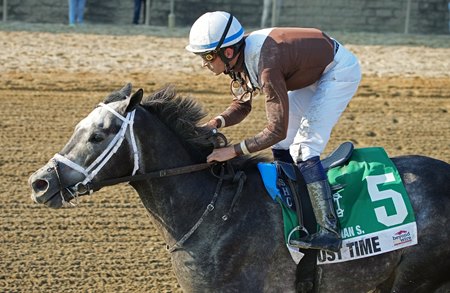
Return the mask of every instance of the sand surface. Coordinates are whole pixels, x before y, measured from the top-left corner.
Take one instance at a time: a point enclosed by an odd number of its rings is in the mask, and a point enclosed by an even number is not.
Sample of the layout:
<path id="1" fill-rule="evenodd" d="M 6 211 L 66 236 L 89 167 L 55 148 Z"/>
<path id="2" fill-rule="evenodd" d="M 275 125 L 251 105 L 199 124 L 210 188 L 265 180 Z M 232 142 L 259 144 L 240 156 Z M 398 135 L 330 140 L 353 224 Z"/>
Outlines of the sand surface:
<path id="1" fill-rule="evenodd" d="M 163 28 L 95 26 L 71 29 L 63 25 L 0 24 L 0 118 L 0 179 L 0 242 L 0 288 L 5 292 L 180 292 L 179 288 L 172 272 L 169 255 L 165 250 L 165 245 L 147 215 L 135 192 L 128 186 L 109 187 L 88 198 L 83 198 L 78 209 L 52 210 L 31 203 L 27 177 L 61 149 L 69 138 L 75 125 L 107 94 L 129 82 L 149 93 L 171 82 L 182 93 L 198 98 L 212 117 L 225 108 L 229 101 L 227 78 L 213 76 L 200 67 L 200 60 L 184 50 L 187 40 L 187 29 L 168 30 Z M 357 147 L 383 146 L 391 156 L 407 154 L 422 154 L 450 162 L 450 38 L 446 36 L 431 36 L 330 32 L 360 58 L 364 76 L 359 90 L 333 132 L 327 152 L 345 140 L 352 140 Z M 263 99 L 255 100 L 254 110 L 243 124 L 224 130 L 225 134 L 234 141 L 253 135 L 265 126 Z"/>

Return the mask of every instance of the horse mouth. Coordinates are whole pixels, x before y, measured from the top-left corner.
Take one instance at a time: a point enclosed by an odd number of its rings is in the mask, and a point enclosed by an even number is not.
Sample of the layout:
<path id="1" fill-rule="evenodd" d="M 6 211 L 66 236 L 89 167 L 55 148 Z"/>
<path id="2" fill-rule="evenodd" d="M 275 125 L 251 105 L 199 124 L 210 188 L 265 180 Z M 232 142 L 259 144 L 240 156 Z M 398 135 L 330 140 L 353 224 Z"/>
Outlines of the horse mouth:
<path id="1" fill-rule="evenodd" d="M 42 204 L 48 207 L 57 209 L 63 207 L 63 201 L 58 191 L 56 193 L 49 195 L 45 196 L 37 196 L 33 193 L 31 194 L 31 198 L 35 203 Z"/>
<path id="2" fill-rule="evenodd" d="M 31 194 L 31 198 L 35 203 L 42 204 L 48 207 L 57 209 L 64 207 L 71 207 L 76 206 L 70 202 L 74 198 L 71 192 L 67 190 L 50 190 L 50 186 L 46 180 L 37 180 L 32 183 L 32 187 L 33 191 Z"/>

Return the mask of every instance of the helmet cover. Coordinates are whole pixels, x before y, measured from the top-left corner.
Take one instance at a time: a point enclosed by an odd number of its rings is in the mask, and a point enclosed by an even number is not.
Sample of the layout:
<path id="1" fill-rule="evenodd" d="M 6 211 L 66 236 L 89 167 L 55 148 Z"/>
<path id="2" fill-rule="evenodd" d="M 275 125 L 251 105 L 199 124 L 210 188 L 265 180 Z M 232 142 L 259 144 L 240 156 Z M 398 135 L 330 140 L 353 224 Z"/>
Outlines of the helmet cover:
<path id="1" fill-rule="evenodd" d="M 229 18 L 232 17 L 231 13 L 220 11 L 206 13 L 199 17 L 194 23 L 191 28 L 189 38 L 189 45 L 185 46 L 187 50 L 194 53 L 201 53 L 211 51 L 216 49 L 225 31 Z M 243 38 L 244 32 L 243 28 L 237 19 L 233 17 L 231 24 L 220 48 L 228 47 L 237 43 Z"/>

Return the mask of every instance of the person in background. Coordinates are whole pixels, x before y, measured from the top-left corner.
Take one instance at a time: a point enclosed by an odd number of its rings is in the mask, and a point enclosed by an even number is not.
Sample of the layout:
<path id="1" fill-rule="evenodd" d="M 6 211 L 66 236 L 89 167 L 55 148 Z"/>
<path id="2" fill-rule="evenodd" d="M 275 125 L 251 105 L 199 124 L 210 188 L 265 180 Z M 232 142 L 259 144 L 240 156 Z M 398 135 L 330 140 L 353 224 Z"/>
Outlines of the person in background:
<path id="1" fill-rule="evenodd" d="M 209 121 L 205 126 L 213 128 L 227 127 L 239 123 L 248 115 L 252 108 L 252 98 L 256 90 L 262 92 L 265 98 L 267 125 L 261 132 L 234 145 L 215 149 L 207 158 L 208 162 L 229 160 L 237 156 L 256 152 L 271 147 L 275 160 L 292 163 L 296 162 L 305 180 L 316 218 L 320 228 L 318 232 L 301 239 L 299 247 L 339 251 L 342 244 L 330 188 L 320 158 L 330 137 L 333 128 L 357 89 L 361 79 L 361 72 L 358 59 L 341 44 L 320 30 L 311 28 L 270 28 L 255 31 L 247 35 L 238 20 L 229 13 L 220 11 L 206 13 L 196 20 L 191 28 L 186 49 L 202 58 L 202 66 L 207 68 L 216 75 L 225 74 L 231 78 L 230 86 L 233 97 L 232 103 L 223 113 Z"/>
<path id="2" fill-rule="evenodd" d="M 146 13 L 146 0 L 134 0 L 134 9 L 133 20 L 133 24 L 139 24 L 139 22 L 141 11 L 142 6 L 143 8 L 143 21 L 145 21 Z"/>
<path id="3" fill-rule="evenodd" d="M 77 24 L 83 24 L 84 18 L 84 13 L 86 0 L 69 0 L 69 24 L 70 26 L 74 26 Z"/>
<path id="4" fill-rule="evenodd" d="M 269 16 L 271 16 L 271 20 L 270 21 L 272 25 L 273 26 L 277 26 L 277 23 L 279 19 L 280 12 L 282 5 L 282 0 L 263 0 L 263 7 L 261 19 L 261 28 L 265 28 L 269 26 Z M 274 15 L 270 15 L 274 13 L 276 14 Z"/>

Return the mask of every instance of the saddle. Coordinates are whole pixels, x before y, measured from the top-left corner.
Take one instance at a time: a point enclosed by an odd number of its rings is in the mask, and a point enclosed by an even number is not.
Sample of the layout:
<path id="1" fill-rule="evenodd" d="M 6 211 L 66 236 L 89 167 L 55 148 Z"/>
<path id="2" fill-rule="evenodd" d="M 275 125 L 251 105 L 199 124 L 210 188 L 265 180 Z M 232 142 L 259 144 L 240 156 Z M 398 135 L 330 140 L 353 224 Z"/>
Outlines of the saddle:
<path id="1" fill-rule="evenodd" d="M 296 202 L 296 198 L 300 198 L 297 193 L 302 189 L 307 190 L 301 187 L 306 185 L 300 172 L 296 165 L 279 161 L 275 161 L 274 164 L 276 168 L 276 174 L 277 178 L 276 182 L 276 186 L 280 192 L 280 199 L 284 202 L 286 206 L 301 213 L 301 208 L 297 210 L 297 207 L 301 207 L 301 202 Z M 332 168 L 343 165 L 348 161 L 352 154 L 354 146 L 351 142 L 345 142 L 340 145 L 326 157 L 321 161 L 325 172 Z M 342 188 L 342 186 L 331 186 L 332 190 Z M 301 219 L 301 215 L 299 215 L 299 220 Z"/>

